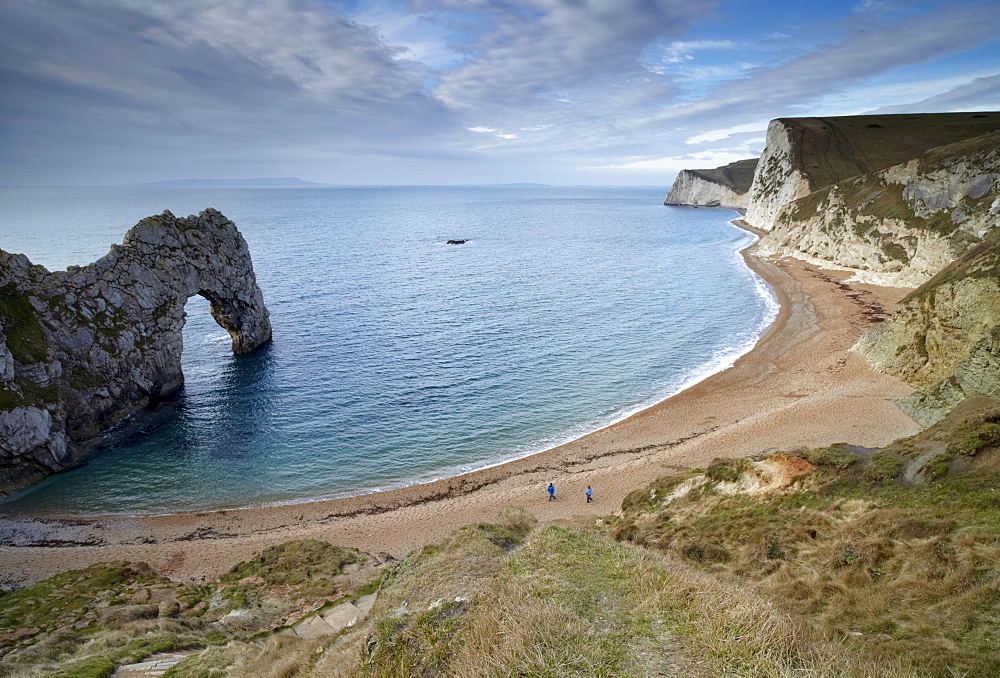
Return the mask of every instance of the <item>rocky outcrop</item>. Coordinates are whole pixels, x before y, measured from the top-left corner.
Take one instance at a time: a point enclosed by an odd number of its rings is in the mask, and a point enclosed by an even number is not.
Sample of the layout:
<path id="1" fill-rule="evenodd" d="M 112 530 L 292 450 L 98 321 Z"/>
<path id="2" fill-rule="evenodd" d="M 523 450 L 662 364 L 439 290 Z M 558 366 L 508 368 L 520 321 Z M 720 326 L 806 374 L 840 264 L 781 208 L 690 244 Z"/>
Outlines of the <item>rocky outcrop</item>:
<path id="1" fill-rule="evenodd" d="M 10 493 L 77 462 L 104 430 L 182 384 L 181 357 L 185 302 L 194 294 L 208 298 L 212 316 L 231 336 L 234 353 L 252 352 L 271 338 L 269 315 L 255 277 L 247 244 L 234 224 L 217 211 L 210 209 L 180 220 L 168 212 L 141 220 L 107 255 L 91 265 L 52 273 L 21 255 L 0 251 L 0 493 Z"/>
<path id="2" fill-rule="evenodd" d="M 770 230 L 779 211 L 787 204 L 833 182 L 871 170 L 871 166 L 863 159 L 843 133 L 835 126 L 820 118 L 777 119 L 770 122 L 764 150 L 749 193 L 749 205 L 745 219 L 750 225 L 763 230 Z"/>
<path id="3" fill-rule="evenodd" d="M 667 195 L 664 204 L 670 205 L 722 207 L 743 210 L 747 208 L 749 197 L 748 193 L 758 161 L 756 158 L 736 162 L 722 167 L 710 170 L 684 170 L 679 173 Z"/>
<path id="4" fill-rule="evenodd" d="M 866 357 L 874 369 L 893 375 L 918 389 L 918 393 L 898 401 L 900 408 L 921 425 L 928 426 L 939 420 L 961 400 L 974 396 L 1000 397 L 1000 229 L 995 229 L 979 244 L 943 270 L 900 302 L 890 318 L 868 330 L 854 348 Z"/>
<path id="5" fill-rule="evenodd" d="M 934 149 L 899 165 L 836 183 L 792 202 L 780 210 L 771 232 L 763 238 L 760 247 L 763 253 L 785 254 L 855 270 L 859 280 L 881 284 L 913 287 L 923 284 L 1000 223 L 1000 131 Z"/>

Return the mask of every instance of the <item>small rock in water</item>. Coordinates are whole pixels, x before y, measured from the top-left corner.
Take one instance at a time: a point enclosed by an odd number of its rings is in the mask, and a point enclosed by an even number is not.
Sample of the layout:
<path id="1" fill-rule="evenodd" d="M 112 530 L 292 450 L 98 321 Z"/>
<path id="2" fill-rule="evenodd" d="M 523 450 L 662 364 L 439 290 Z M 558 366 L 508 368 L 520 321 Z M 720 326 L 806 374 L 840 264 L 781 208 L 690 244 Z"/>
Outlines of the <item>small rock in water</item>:
<path id="1" fill-rule="evenodd" d="M 453 245 L 457 245 L 464 244 L 468 241 L 466 239 L 463 239 L 459 240 L 448 240 L 446 244 Z"/>

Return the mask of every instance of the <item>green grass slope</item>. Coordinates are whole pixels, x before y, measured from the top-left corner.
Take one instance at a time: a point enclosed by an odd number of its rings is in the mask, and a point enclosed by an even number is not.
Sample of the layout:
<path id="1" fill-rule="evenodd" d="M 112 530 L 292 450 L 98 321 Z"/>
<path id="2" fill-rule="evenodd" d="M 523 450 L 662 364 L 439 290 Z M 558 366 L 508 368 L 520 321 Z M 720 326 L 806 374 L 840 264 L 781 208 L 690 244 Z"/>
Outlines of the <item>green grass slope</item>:
<path id="1" fill-rule="evenodd" d="M 311 539 L 268 548 L 252 561 L 239 564 L 217 582 L 196 585 L 173 582 L 156 574 L 147 564 L 124 562 L 104 563 L 58 575 L 28 587 L 0 594 L 0 676 L 56 676 L 68 678 L 106 678 L 121 665 L 138 662 L 158 653 L 206 647 L 271 635 L 291 620 L 320 607 L 349 601 L 365 591 L 339 579 L 345 565 L 354 564 L 359 568 L 373 561 L 372 557 Z"/>

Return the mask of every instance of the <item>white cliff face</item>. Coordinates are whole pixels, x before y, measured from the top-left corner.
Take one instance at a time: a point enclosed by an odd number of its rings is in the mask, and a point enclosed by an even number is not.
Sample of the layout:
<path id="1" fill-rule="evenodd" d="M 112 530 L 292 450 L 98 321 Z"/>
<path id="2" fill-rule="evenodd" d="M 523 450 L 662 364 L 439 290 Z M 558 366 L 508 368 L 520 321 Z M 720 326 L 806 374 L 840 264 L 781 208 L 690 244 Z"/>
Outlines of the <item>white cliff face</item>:
<path id="1" fill-rule="evenodd" d="M 669 205 L 681 205 L 719 207 L 738 209 L 746 209 L 750 195 L 737 193 L 727 186 L 706 179 L 691 171 L 685 170 L 679 173 L 666 197 L 664 204 Z"/>
<path id="2" fill-rule="evenodd" d="M 787 123 L 781 119 L 771 121 L 768 128 L 765 148 L 758 164 L 754 179 L 748 194 L 748 204 L 744 221 L 756 228 L 767 231 L 772 229 L 778 214 L 785 205 L 810 193 L 811 189 L 809 179 L 806 174 L 797 167 L 798 152 L 795 136 Z"/>
<path id="3" fill-rule="evenodd" d="M 920 158 L 876 172 L 841 182 L 782 208 L 771 232 L 761 240 L 760 249 L 763 253 L 788 255 L 855 271 L 859 280 L 878 284 L 915 287 L 923 284 L 1000 224 L 1000 209 L 994 209 L 1000 197 L 1000 132 L 935 149 Z"/>
<path id="4" fill-rule="evenodd" d="M 51 273 L 22 256 L 0 251 L 0 457 L 0 493 L 17 490 L 76 462 L 92 439 L 114 423 L 182 384 L 181 352 L 186 299 L 197 294 L 208 298 L 213 318 L 231 334 L 234 353 L 250 352 L 271 338 L 269 315 L 255 278 L 247 245 L 233 223 L 211 208 L 194 217 L 179 219 L 169 213 L 144 219 L 126 234 L 122 244 L 94 264 Z"/>

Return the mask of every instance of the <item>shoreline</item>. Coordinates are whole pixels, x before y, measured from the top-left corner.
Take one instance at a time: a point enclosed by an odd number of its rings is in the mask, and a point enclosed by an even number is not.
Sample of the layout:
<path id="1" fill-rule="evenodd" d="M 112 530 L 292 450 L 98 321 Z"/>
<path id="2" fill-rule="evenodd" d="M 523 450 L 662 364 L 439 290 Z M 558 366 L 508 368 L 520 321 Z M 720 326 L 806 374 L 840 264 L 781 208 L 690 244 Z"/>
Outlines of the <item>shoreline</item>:
<path id="1" fill-rule="evenodd" d="M 411 483 L 335 495 L 270 502 L 241 506 L 197 509 L 157 514 L 71 514 L 51 514 L 57 518 L 80 518 L 84 519 L 126 517 L 139 518 L 226 511 L 252 510 L 350 499 L 426 485 L 488 470 L 533 457 L 573 443 L 603 430 L 614 426 L 646 410 L 657 406 L 710 378 L 734 366 L 735 362 L 754 349 L 772 328 L 782 308 L 776 291 L 756 270 L 747 255 L 748 250 L 755 247 L 765 232 L 751 226 L 741 219 L 745 210 L 725 207 L 716 209 L 738 212 L 740 216 L 729 221 L 730 226 L 752 234 L 758 239 L 736 250 L 734 254 L 741 257 L 749 270 L 764 285 L 776 308 L 762 323 L 758 334 L 750 346 L 737 355 L 717 359 L 723 366 L 701 372 L 685 381 L 676 389 L 665 395 L 657 395 L 611 416 L 607 422 L 577 434 L 571 434 L 559 442 L 516 456 L 504 458 L 449 475 L 415 481 Z"/>
<path id="2" fill-rule="evenodd" d="M 15 510 L 5 515 L 0 505 L 0 525 L 7 518 L 28 518 L 48 520 L 97 520 L 157 518 L 178 515 L 266 509 L 351 499 L 416 487 L 488 470 L 548 452 L 586 437 L 617 424 L 647 409 L 657 406 L 721 372 L 731 368 L 735 362 L 755 348 L 769 331 L 776 321 L 781 308 L 777 293 L 757 271 L 747 256 L 747 251 L 755 246 L 765 232 L 751 226 L 741 219 L 745 210 L 726 207 L 712 207 L 706 209 L 735 212 L 736 216 L 727 222 L 730 226 L 754 236 L 756 240 L 732 250 L 732 255 L 740 258 L 755 279 L 755 283 L 771 308 L 758 326 L 752 342 L 736 347 L 730 352 L 713 358 L 699 367 L 699 371 L 669 392 L 650 396 L 643 401 L 623 408 L 604 419 L 579 426 L 577 430 L 558 436 L 534 449 L 517 453 L 505 453 L 492 460 L 443 469 L 440 475 L 430 477 L 426 476 L 382 487 L 372 487 L 312 497 L 301 497 L 263 501 L 242 505 L 223 505 L 186 508 L 174 511 L 122 513 L 102 513 L 98 511 L 82 513 L 39 509 Z M 4 534 L 0 526 L 0 542 Z M 127 419 L 116 426 L 127 424 Z M 12 496 L 15 500 L 21 493 Z"/>
<path id="3" fill-rule="evenodd" d="M 269 546 L 293 539 L 314 538 L 400 557 L 413 549 L 437 541 L 464 523 L 493 520 L 505 504 L 520 505 L 543 521 L 589 521 L 617 510 L 624 495 L 677 468 L 707 465 L 714 457 L 733 457 L 847 441 L 866 446 L 879 446 L 920 429 L 890 402 L 912 390 L 894 379 L 869 370 L 861 357 L 847 351 L 865 329 L 910 290 L 844 283 L 848 275 L 795 259 L 755 257 L 756 242 L 740 251 L 748 266 L 769 285 L 780 305 L 776 318 L 754 346 L 732 365 L 628 417 L 550 449 L 470 472 L 426 483 L 343 498 L 254 507 L 147 516 L 60 517 L 0 516 L 0 586 L 21 586 L 65 570 L 109 560 L 142 560 L 174 579 L 193 581 L 214 577 Z M 557 485 L 557 502 L 548 502 L 543 488 L 551 481 Z M 594 486 L 594 503 L 586 504 L 582 498 L 585 485 Z"/>

